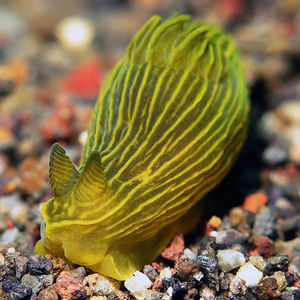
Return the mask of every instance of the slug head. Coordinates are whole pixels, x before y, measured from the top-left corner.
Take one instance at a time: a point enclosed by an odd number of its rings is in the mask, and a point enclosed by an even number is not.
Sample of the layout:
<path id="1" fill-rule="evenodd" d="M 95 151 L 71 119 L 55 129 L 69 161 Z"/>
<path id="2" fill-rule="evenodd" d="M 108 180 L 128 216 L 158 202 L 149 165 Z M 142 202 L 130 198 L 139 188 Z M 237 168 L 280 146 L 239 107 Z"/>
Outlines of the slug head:
<path id="1" fill-rule="evenodd" d="M 50 252 L 65 258 L 70 261 L 87 265 L 95 263 L 95 252 L 97 256 L 101 261 L 107 249 L 107 244 L 104 240 L 98 243 L 94 241 L 94 230 L 98 226 L 92 221 L 98 211 L 99 201 L 103 201 L 108 194 L 107 184 L 103 172 L 99 152 L 93 151 L 84 165 L 81 172 L 76 169 L 62 147 L 57 143 L 52 146 L 50 157 L 50 163 L 49 178 L 54 197 L 43 204 L 42 211 L 44 219 L 44 223 L 41 228 L 42 242 L 37 243 L 36 251 L 40 253 L 46 252 Z M 80 251 L 83 246 L 86 248 L 84 252 Z"/>

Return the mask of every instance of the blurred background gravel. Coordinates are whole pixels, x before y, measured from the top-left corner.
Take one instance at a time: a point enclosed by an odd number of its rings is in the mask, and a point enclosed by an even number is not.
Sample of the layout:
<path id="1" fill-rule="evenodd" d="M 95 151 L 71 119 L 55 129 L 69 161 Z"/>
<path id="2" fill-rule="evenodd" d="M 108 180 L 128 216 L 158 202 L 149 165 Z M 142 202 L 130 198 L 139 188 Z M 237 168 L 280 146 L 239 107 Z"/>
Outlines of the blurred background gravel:
<path id="1" fill-rule="evenodd" d="M 155 13 L 165 18 L 176 12 L 189 14 L 195 19 L 200 19 L 223 27 L 233 35 L 241 52 L 252 103 L 251 120 L 248 141 L 233 170 L 220 186 L 207 196 L 208 200 L 202 220 L 197 230 L 184 238 L 188 251 L 170 249 L 172 255 L 166 254 L 155 264 L 144 272 L 153 282 L 140 288 L 148 291 L 151 285 L 153 294 L 147 294 L 148 299 L 169 299 L 164 297 L 171 296 L 175 299 L 209 299 L 217 295 L 237 299 L 253 299 L 246 293 L 247 281 L 234 281 L 241 290 L 235 293 L 226 285 L 221 289 L 213 288 L 212 279 L 222 281 L 215 273 L 202 271 L 204 284 L 198 271 L 193 273 L 193 284 L 187 287 L 186 282 L 192 282 L 185 265 L 179 262 L 181 255 L 193 261 L 195 270 L 205 263 L 200 256 L 204 246 L 199 242 L 200 238 L 218 237 L 218 230 L 235 230 L 243 235 L 239 242 L 247 259 L 255 254 L 267 258 L 281 254 L 288 254 L 296 263 L 291 267 L 284 258 L 276 257 L 283 266 L 282 271 L 294 270 L 295 281 L 286 284 L 299 290 L 300 252 L 300 206 L 299 202 L 300 182 L 300 0 L 294 0 L 114 0 L 52 0 L 10 1 L 0 0 L 0 253 L 0 280 L 2 284 L 1 299 L 54 299 L 83 299 L 87 297 L 104 297 L 95 299 L 126 299 L 132 297 L 123 285 L 121 293 L 118 284 L 113 285 L 114 292 L 91 291 L 92 284 L 81 269 L 71 278 L 60 271 L 67 269 L 61 260 L 56 266 L 54 257 L 32 257 L 28 268 L 28 256 L 32 255 L 34 243 L 38 239 L 41 220 L 40 205 L 52 195 L 47 181 L 49 149 L 56 140 L 63 144 L 73 161 L 78 162 L 87 134 L 88 122 L 104 76 L 124 54 L 127 45 L 133 34 Z M 285 299 L 300 299 L 291 292 L 283 296 L 287 286 L 275 287 L 270 281 L 263 286 L 261 294 L 252 286 L 251 297 L 255 299 L 270 299 L 267 297 L 281 297 Z M 76 287 L 81 285 L 78 294 L 61 295 L 62 284 L 59 276 L 70 283 L 74 278 Z M 126 283 L 129 291 L 139 299 L 131 284 Z M 269 242 L 273 245 L 268 253 L 262 250 Z M 251 205 L 245 204 L 248 195 L 253 195 Z M 155 280 L 163 266 L 164 274 L 160 279 Z M 272 274 L 270 264 L 263 276 Z M 224 266 L 218 271 L 227 275 L 228 270 Z M 210 219 L 213 215 L 224 218 L 218 221 Z M 267 286 L 275 291 L 272 295 L 266 292 Z M 242 257 L 236 267 L 246 264 Z M 164 268 L 175 267 L 169 274 Z M 221 253 L 218 266 L 226 253 Z M 261 210 L 252 208 L 259 203 Z M 51 294 L 44 294 L 48 286 Z M 178 254 L 176 259 L 172 256 L 174 251 Z M 86 285 L 91 289 L 86 292 Z"/>

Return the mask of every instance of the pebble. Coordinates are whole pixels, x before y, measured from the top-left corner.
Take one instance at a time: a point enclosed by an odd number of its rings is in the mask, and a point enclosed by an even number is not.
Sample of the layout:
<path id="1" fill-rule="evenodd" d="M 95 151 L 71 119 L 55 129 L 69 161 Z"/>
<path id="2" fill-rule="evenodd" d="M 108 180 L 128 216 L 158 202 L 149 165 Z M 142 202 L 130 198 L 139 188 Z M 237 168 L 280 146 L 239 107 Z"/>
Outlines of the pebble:
<path id="1" fill-rule="evenodd" d="M 272 276 L 269 277 L 271 278 L 275 278 L 279 289 L 280 291 L 284 289 L 287 285 L 287 281 L 285 275 L 285 273 L 281 271 L 279 271 L 275 272 Z"/>
<path id="2" fill-rule="evenodd" d="M 258 256 L 250 256 L 249 259 L 250 262 L 256 267 L 260 270 L 263 271 L 266 265 L 266 261 L 262 258 L 264 257 Z"/>
<path id="3" fill-rule="evenodd" d="M 280 291 L 278 290 L 278 286 L 277 282 L 275 278 L 265 278 L 258 284 L 255 290 L 258 298 L 259 300 L 270 299 L 278 299 L 281 295 Z"/>
<path id="4" fill-rule="evenodd" d="M 268 275 L 272 275 L 275 271 L 281 271 L 286 272 L 288 271 L 288 267 L 291 260 L 290 259 L 287 255 L 280 254 L 273 257 L 270 257 L 267 261 L 267 263 L 264 269 L 264 274 Z"/>
<path id="5" fill-rule="evenodd" d="M 215 298 L 215 291 L 214 289 L 209 287 L 205 285 L 204 285 L 200 288 L 199 293 L 200 299 L 207 300 L 214 300 Z"/>
<path id="6" fill-rule="evenodd" d="M 235 244 L 242 244 L 245 242 L 246 238 L 245 236 L 236 230 L 234 229 L 229 229 L 231 230 L 220 231 L 216 232 L 216 231 L 211 232 L 210 236 L 215 237 L 215 241 L 216 243 L 224 246 L 225 247 L 229 247 Z"/>
<path id="7" fill-rule="evenodd" d="M 27 299 L 31 296 L 33 292 L 31 288 L 22 285 L 17 282 L 9 280 L 6 280 L 2 282 L 2 288 L 4 292 L 8 294 L 10 300 L 11 299 Z"/>
<path id="8" fill-rule="evenodd" d="M 179 235 L 175 235 L 171 241 L 169 246 L 165 248 L 161 254 L 162 257 L 176 262 L 178 261 L 180 255 L 184 250 L 184 243 L 183 234 L 177 234 Z"/>
<path id="9" fill-rule="evenodd" d="M 287 161 L 288 159 L 288 153 L 287 149 L 284 148 L 276 145 L 274 145 L 267 147 L 263 152 L 262 157 L 263 161 L 272 166 L 281 164 Z"/>
<path id="10" fill-rule="evenodd" d="M 177 274 L 182 280 L 186 281 L 193 277 L 196 272 L 199 271 L 200 264 L 199 261 L 190 259 L 180 259 L 177 263 L 175 267 L 177 270 Z"/>
<path id="11" fill-rule="evenodd" d="M 125 280 L 124 284 L 127 289 L 134 295 L 138 292 L 146 290 L 152 286 L 152 283 L 148 277 L 144 274 L 138 271 L 136 271 L 133 275 L 126 280 Z"/>
<path id="12" fill-rule="evenodd" d="M 4 242 L 12 242 L 16 241 L 17 237 L 19 233 L 19 231 L 17 227 L 13 227 L 15 228 L 5 230 L 2 234 L 1 237 L 1 241 Z"/>
<path id="13" fill-rule="evenodd" d="M 161 271 L 159 276 L 161 280 L 166 279 L 170 279 L 173 275 L 172 271 L 171 271 L 170 267 L 166 267 L 167 268 L 163 268 Z"/>
<path id="14" fill-rule="evenodd" d="M 154 267 L 150 265 L 145 265 L 143 269 L 143 272 L 150 280 L 155 281 L 155 280 L 158 275 L 158 274 Z"/>
<path id="15" fill-rule="evenodd" d="M 81 280 L 83 280 L 85 278 L 86 274 L 86 269 L 83 267 L 78 267 L 78 268 L 71 270 L 70 269 L 70 274 L 75 278 Z"/>
<path id="16" fill-rule="evenodd" d="M 115 291 L 120 288 L 120 282 L 118 281 L 103 275 L 96 273 L 95 273 L 85 277 L 83 280 L 83 284 L 86 285 L 90 287 L 94 295 L 103 295 L 103 296 L 112 294 Z"/>
<path id="17" fill-rule="evenodd" d="M 204 276 L 204 274 L 200 271 L 196 272 L 193 276 L 193 278 L 199 282 L 200 280 L 201 282 L 201 280 Z"/>
<path id="18" fill-rule="evenodd" d="M 232 270 L 246 263 L 245 258 L 243 254 L 241 252 L 229 249 L 227 250 L 218 250 L 217 254 L 218 264 L 219 267 L 222 271 L 227 272 Z"/>
<path id="19" fill-rule="evenodd" d="M 56 291 L 56 286 L 54 285 L 52 285 L 40 291 L 40 293 L 38 295 L 38 300 L 58 300 L 59 298 L 59 297 Z"/>
<path id="20" fill-rule="evenodd" d="M 95 33 L 94 32 L 93 24 L 88 20 L 83 18 L 77 17 L 69 17 L 62 20 L 58 25 L 56 30 L 58 38 L 64 47 L 71 50 L 78 50 L 82 51 L 88 48 L 91 43 Z"/>
<path id="21" fill-rule="evenodd" d="M 50 274 L 53 268 L 53 264 L 50 259 L 42 255 L 35 255 L 28 260 L 27 266 L 27 270 L 30 274 L 35 275 L 41 275 Z"/>
<path id="22" fill-rule="evenodd" d="M 300 256 L 295 256 L 292 260 L 290 264 L 290 269 L 297 273 L 300 278 Z"/>
<path id="23" fill-rule="evenodd" d="M 57 294 L 61 296 L 64 300 L 73 300 L 85 298 L 87 294 L 85 287 L 82 282 L 82 281 L 75 278 L 68 272 L 66 271 L 62 271 L 64 272 L 61 272 L 56 281 L 56 290 Z"/>
<path id="24" fill-rule="evenodd" d="M 27 274 L 23 276 L 21 280 L 21 284 L 24 286 L 31 288 L 33 292 L 37 294 L 43 287 L 42 281 L 41 281 L 39 277 Z"/>
<path id="25" fill-rule="evenodd" d="M 209 258 L 210 257 L 199 255 L 201 256 L 197 256 L 197 259 L 200 264 L 200 271 L 204 274 L 204 278 L 207 283 L 208 286 L 212 288 L 218 289 L 218 273 L 217 262 L 215 259 Z"/>
<path id="26" fill-rule="evenodd" d="M 273 237 L 275 232 L 276 216 L 275 218 L 276 215 L 274 210 L 271 210 L 271 208 L 266 206 L 264 206 L 259 209 L 257 214 L 256 215 L 253 229 L 253 233 L 256 235 L 261 235 L 269 237 Z"/>
<path id="27" fill-rule="evenodd" d="M 247 263 L 240 267 L 237 273 L 237 276 L 241 278 L 244 282 L 247 287 L 253 287 L 257 285 L 262 278 L 263 277 L 263 273 L 256 268 L 251 262 L 247 262 Z"/>
<path id="28" fill-rule="evenodd" d="M 9 217 L 15 221 L 25 222 L 23 221 L 27 218 L 28 210 L 29 210 L 27 205 L 21 201 L 18 195 L 19 194 L 11 194 L 9 195 L 0 197 L 0 214 L 3 213 L 9 212 Z"/>
<path id="29" fill-rule="evenodd" d="M 192 259 L 196 259 L 196 255 L 191 249 L 187 248 L 185 248 L 183 252 L 184 255 L 188 258 L 194 260 Z"/>
<path id="30" fill-rule="evenodd" d="M 274 243 L 271 239 L 266 236 L 260 235 L 255 235 L 253 239 L 253 243 L 256 247 L 256 249 L 260 255 L 264 256 L 264 257 L 268 258 L 274 255 L 275 253 L 275 247 Z"/>
<path id="31" fill-rule="evenodd" d="M 242 279 L 238 276 L 234 276 L 230 282 L 229 287 L 229 291 L 234 295 L 244 295 L 245 293 L 246 287 Z M 234 299 L 234 296 L 233 297 Z"/>

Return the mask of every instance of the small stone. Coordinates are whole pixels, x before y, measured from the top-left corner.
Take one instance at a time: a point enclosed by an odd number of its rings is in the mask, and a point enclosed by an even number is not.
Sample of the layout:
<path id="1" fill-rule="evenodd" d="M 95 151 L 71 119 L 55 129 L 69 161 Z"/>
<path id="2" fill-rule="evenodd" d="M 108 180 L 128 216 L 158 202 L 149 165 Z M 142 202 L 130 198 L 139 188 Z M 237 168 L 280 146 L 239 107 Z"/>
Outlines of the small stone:
<path id="1" fill-rule="evenodd" d="M 205 285 L 204 285 L 200 288 L 199 293 L 200 299 L 210 300 L 214 300 L 215 298 L 215 291 L 214 289 L 209 287 Z"/>
<path id="2" fill-rule="evenodd" d="M 6 242 L 12 242 L 16 241 L 17 237 L 19 233 L 19 231 L 17 227 L 13 227 L 12 229 L 7 229 L 6 232 L 5 230 L 1 236 L 1 241 Z"/>
<path id="3" fill-rule="evenodd" d="M 145 265 L 143 269 L 143 272 L 150 280 L 155 281 L 155 280 L 158 275 L 157 270 L 156 272 L 155 268 L 150 265 Z"/>
<path id="4" fill-rule="evenodd" d="M 190 259 L 196 259 L 196 255 L 191 249 L 187 248 L 185 248 L 183 253 L 184 253 L 185 256 Z"/>
<path id="5" fill-rule="evenodd" d="M 86 291 L 85 287 L 82 282 L 82 281 L 79 280 L 74 278 L 69 272 L 65 271 L 61 272 L 56 281 L 56 290 L 57 294 L 61 296 L 64 300 L 73 300 L 85 298 L 87 294 Z"/>
<path id="6" fill-rule="evenodd" d="M 37 276 L 42 283 L 43 287 L 44 288 L 48 287 L 52 285 L 54 281 L 54 277 L 53 274 L 48 274 L 50 275 L 43 275 Z"/>
<path id="7" fill-rule="evenodd" d="M 109 295 L 113 293 L 116 290 L 120 288 L 120 282 L 118 281 L 103 275 L 96 273 L 84 277 L 83 284 L 89 286 L 91 289 L 94 295 Z"/>
<path id="8" fill-rule="evenodd" d="M 38 277 L 27 274 L 22 277 L 21 284 L 24 286 L 31 288 L 36 295 L 43 287 L 41 280 Z"/>
<path id="9" fill-rule="evenodd" d="M 271 278 L 275 278 L 277 282 L 278 288 L 280 291 L 284 289 L 287 285 L 287 281 L 285 275 L 285 273 L 281 271 L 279 271 L 275 272 L 272 276 L 269 277 Z"/>
<path id="10" fill-rule="evenodd" d="M 278 212 L 278 217 L 284 218 L 288 218 L 295 215 L 297 211 L 295 207 L 290 201 L 285 198 L 281 197 L 280 197 L 276 199 L 275 206 Z"/>
<path id="11" fill-rule="evenodd" d="M 300 256 L 295 256 L 292 260 L 290 265 L 290 269 L 297 273 L 299 277 L 300 275 Z"/>
<path id="12" fill-rule="evenodd" d="M 25 273 L 27 268 L 27 265 L 29 258 L 24 256 L 19 256 L 15 258 L 15 268 L 16 276 L 18 279 L 22 277 Z"/>
<path id="13" fill-rule="evenodd" d="M 216 230 L 221 226 L 222 222 L 222 221 L 219 217 L 215 216 L 212 216 L 208 222 L 207 222 L 206 226 L 206 230 L 208 233 L 214 230 Z"/>
<path id="14" fill-rule="evenodd" d="M 46 163 L 38 159 L 31 157 L 29 157 L 24 160 L 20 166 L 19 171 L 19 175 L 21 184 L 21 188 L 24 192 L 29 194 L 34 192 L 40 190 L 45 183 L 46 181 L 46 176 L 48 173 L 48 167 Z"/>
<path id="15" fill-rule="evenodd" d="M 264 257 L 258 256 L 250 256 L 249 261 L 256 267 L 260 270 L 263 271 L 266 265 L 266 261 L 262 258 Z"/>
<path id="16" fill-rule="evenodd" d="M 261 283 L 258 284 L 255 290 L 258 298 L 259 300 L 270 299 L 278 299 L 281 295 L 280 291 L 278 289 L 278 285 L 275 278 L 264 278 Z"/>
<path id="17" fill-rule="evenodd" d="M 187 281 L 188 280 L 198 271 L 199 271 L 200 264 L 199 261 L 195 260 L 187 259 L 180 259 L 177 263 L 175 267 L 177 269 L 177 273 L 179 277 L 183 280 Z"/>
<path id="18" fill-rule="evenodd" d="M 200 281 L 204 276 L 204 274 L 200 271 L 196 272 L 193 276 L 193 277 L 196 281 Z"/>
<path id="19" fill-rule="evenodd" d="M 246 290 L 246 287 L 242 279 L 238 276 L 234 276 L 232 280 L 230 281 L 229 288 L 230 292 L 234 295 L 244 295 Z"/>
<path id="20" fill-rule="evenodd" d="M 258 209 L 263 206 L 268 202 L 268 199 L 266 195 L 261 193 L 256 193 L 249 195 L 244 199 L 243 208 L 254 213 L 257 213 Z"/>
<path id="21" fill-rule="evenodd" d="M 178 261 L 180 255 L 184 250 L 184 245 L 183 234 L 178 234 L 180 235 L 175 235 L 171 241 L 169 246 L 165 248 L 161 254 L 162 257 L 176 262 Z"/>
<path id="22" fill-rule="evenodd" d="M 31 257 L 28 262 L 27 265 L 27 270 L 30 274 L 35 275 L 39 275 L 50 274 L 51 271 L 53 267 L 52 261 L 42 255 L 36 255 L 32 257 Z"/>
<path id="23" fill-rule="evenodd" d="M 275 246 L 273 241 L 269 238 L 265 236 L 261 235 L 256 235 L 255 237 L 254 235 L 253 243 L 256 247 L 256 249 L 260 255 L 264 256 L 266 258 L 272 257 L 275 253 Z"/>
<path id="24" fill-rule="evenodd" d="M 70 272 L 73 277 L 77 279 L 82 280 L 84 279 L 86 275 L 86 271 L 84 267 L 79 267 L 77 268 L 70 271 Z"/>
<path id="25" fill-rule="evenodd" d="M 244 281 L 246 286 L 249 287 L 253 287 L 257 285 L 262 278 L 263 277 L 263 273 L 256 268 L 251 262 L 247 262 L 247 263 L 240 267 L 237 273 L 237 277 L 238 276 Z"/>
<path id="26" fill-rule="evenodd" d="M 288 159 L 288 153 L 287 149 L 277 145 L 273 145 L 268 147 L 263 151 L 262 157 L 264 161 L 265 162 L 270 165 L 272 166 L 281 164 L 287 161 Z"/>
<path id="27" fill-rule="evenodd" d="M 2 287 L 3 291 L 9 295 L 9 299 L 24 299 L 29 298 L 32 294 L 33 290 L 29 287 L 27 287 L 19 284 L 19 283 L 9 280 L 7 280 L 2 282 Z"/>
<path id="28" fill-rule="evenodd" d="M 246 219 L 246 214 L 243 208 L 239 207 L 233 207 L 229 212 L 229 221 L 231 225 L 231 226 L 236 228 L 239 224 L 242 224 L 247 222 Z"/>
<path id="29" fill-rule="evenodd" d="M 166 279 L 170 279 L 173 275 L 172 271 L 171 271 L 170 267 L 166 267 L 167 268 L 163 268 L 161 271 L 159 276 L 161 280 Z"/>
<path id="30" fill-rule="evenodd" d="M 239 267 L 245 263 L 245 258 L 244 256 L 241 252 L 229 249 L 227 250 L 218 250 L 217 255 L 218 263 L 219 267 L 222 271 L 227 272 Z"/>
<path id="31" fill-rule="evenodd" d="M 124 284 L 127 289 L 133 294 L 137 292 L 145 290 L 151 287 L 152 283 L 148 277 L 144 274 L 138 271 L 136 271 L 133 275 L 126 280 L 125 280 Z"/>
<path id="32" fill-rule="evenodd" d="M 253 233 L 256 235 L 261 235 L 269 237 L 273 237 L 273 236 L 275 232 L 275 225 L 276 221 L 275 214 L 274 210 L 271 210 L 271 208 L 266 206 L 264 206 L 259 209 L 257 214 L 256 215 L 254 224 L 253 229 Z"/>
<path id="33" fill-rule="evenodd" d="M 288 267 L 291 260 L 290 259 L 288 256 L 289 255 L 285 255 L 281 254 L 282 255 L 277 255 L 273 257 L 271 257 L 267 260 L 267 264 L 265 268 L 264 269 L 264 274 L 268 275 L 272 275 L 275 271 L 281 271 L 286 272 L 288 271 Z"/>
<path id="34" fill-rule="evenodd" d="M 10 254 L 17 252 L 16 251 L 15 247 L 11 247 L 7 249 L 7 253 Z"/>
<path id="35" fill-rule="evenodd" d="M 68 265 L 67 264 L 62 258 L 58 257 L 48 254 L 45 257 L 51 261 L 53 266 L 53 270 L 54 274 L 58 274 L 62 271 L 66 269 Z"/>
<path id="36" fill-rule="evenodd" d="M 286 288 L 286 290 L 281 293 L 281 295 L 280 299 L 285 300 L 299 300 L 300 298 L 300 291 L 298 289 L 294 288 Z"/>
<path id="37" fill-rule="evenodd" d="M 197 259 L 200 264 L 200 270 L 204 275 L 205 276 L 204 278 L 207 283 L 209 287 L 216 288 L 214 289 L 218 290 L 218 273 L 217 262 L 215 259 L 209 258 L 210 257 L 199 255 L 201 256 L 197 256 Z"/>
<path id="38" fill-rule="evenodd" d="M 236 230 L 232 229 L 228 230 L 220 231 L 217 232 L 215 231 L 210 234 L 211 236 L 215 237 L 215 240 L 217 244 L 224 245 L 225 247 L 229 247 L 235 244 L 242 244 L 246 241 L 246 237 L 242 234 Z"/>
<path id="39" fill-rule="evenodd" d="M 40 293 L 38 295 L 38 300 L 58 300 L 59 298 L 58 294 L 57 294 L 55 285 L 52 285 L 40 291 Z"/>

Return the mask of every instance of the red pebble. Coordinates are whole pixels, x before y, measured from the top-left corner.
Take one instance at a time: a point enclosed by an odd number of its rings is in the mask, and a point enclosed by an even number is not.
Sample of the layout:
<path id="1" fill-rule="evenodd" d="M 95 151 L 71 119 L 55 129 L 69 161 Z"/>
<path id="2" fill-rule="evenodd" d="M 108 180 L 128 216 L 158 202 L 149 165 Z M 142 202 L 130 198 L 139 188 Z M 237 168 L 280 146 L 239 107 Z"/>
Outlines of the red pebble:
<path id="1" fill-rule="evenodd" d="M 63 84 L 63 90 L 72 94 L 76 94 L 80 96 L 85 99 L 95 98 L 98 94 L 102 79 L 102 75 L 99 61 L 95 60 L 91 60 L 82 65 L 68 76 Z"/>
<path id="2" fill-rule="evenodd" d="M 268 199 L 267 196 L 261 193 L 256 193 L 248 196 L 244 199 L 244 201 L 243 205 L 244 209 L 251 211 L 251 212 L 255 213 L 257 212 L 259 207 L 263 206 L 267 203 Z"/>
<path id="3" fill-rule="evenodd" d="M 85 299 L 87 295 L 87 293 L 84 285 L 81 280 L 79 280 L 73 277 L 69 272 L 65 271 L 64 271 L 62 272 L 61 272 L 56 281 L 56 291 L 64 300 L 68 300 Z"/>
<path id="4" fill-rule="evenodd" d="M 164 258 L 177 262 L 181 253 L 183 252 L 184 248 L 184 243 L 183 234 L 177 234 L 179 235 L 175 235 L 171 241 L 169 247 L 165 248 L 161 255 Z"/>
<path id="5" fill-rule="evenodd" d="M 162 269 L 160 265 L 158 263 L 154 262 L 151 263 L 153 264 L 151 264 L 154 269 L 159 273 L 160 273 L 161 269 Z"/>
<path id="6" fill-rule="evenodd" d="M 274 242 L 269 238 L 265 236 L 261 235 L 256 235 L 254 238 L 253 244 L 256 246 L 256 250 L 260 253 L 259 254 L 266 258 L 268 258 L 274 255 L 275 253 L 275 249 Z"/>
<path id="7" fill-rule="evenodd" d="M 7 220 L 6 223 L 6 225 L 8 229 L 12 229 L 14 226 L 14 224 L 12 220 Z"/>

